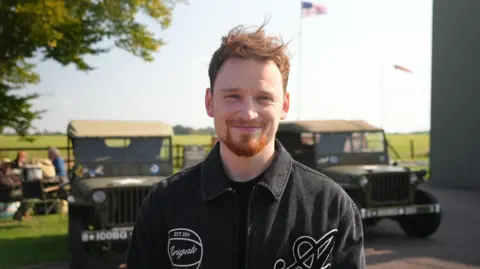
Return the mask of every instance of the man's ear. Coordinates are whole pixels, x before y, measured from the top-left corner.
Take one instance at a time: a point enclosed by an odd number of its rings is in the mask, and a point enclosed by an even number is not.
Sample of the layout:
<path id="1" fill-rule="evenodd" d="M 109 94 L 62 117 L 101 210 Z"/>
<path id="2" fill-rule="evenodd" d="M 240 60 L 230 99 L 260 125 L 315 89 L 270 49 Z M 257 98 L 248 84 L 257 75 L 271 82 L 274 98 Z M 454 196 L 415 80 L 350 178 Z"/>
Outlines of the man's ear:
<path id="1" fill-rule="evenodd" d="M 289 92 L 285 92 L 283 101 L 281 114 L 280 116 L 281 120 L 284 120 L 287 116 L 290 106 L 290 96 Z"/>
<path id="2" fill-rule="evenodd" d="M 208 116 L 213 118 L 213 93 L 211 89 L 209 88 L 207 88 L 205 94 L 205 105 L 206 111 Z"/>

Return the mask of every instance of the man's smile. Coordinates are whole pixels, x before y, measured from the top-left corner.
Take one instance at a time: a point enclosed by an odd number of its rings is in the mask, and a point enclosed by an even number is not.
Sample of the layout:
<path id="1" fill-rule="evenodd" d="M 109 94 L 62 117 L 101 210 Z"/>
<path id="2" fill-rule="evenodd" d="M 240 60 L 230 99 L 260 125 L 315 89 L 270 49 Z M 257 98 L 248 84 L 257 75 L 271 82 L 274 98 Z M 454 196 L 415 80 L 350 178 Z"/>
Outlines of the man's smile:
<path id="1" fill-rule="evenodd" d="M 238 125 L 233 125 L 230 127 L 238 131 L 243 132 L 249 133 L 254 132 L 255 132 L 262 129 L 262 127 L 258 126 L 239 125 Z"/>

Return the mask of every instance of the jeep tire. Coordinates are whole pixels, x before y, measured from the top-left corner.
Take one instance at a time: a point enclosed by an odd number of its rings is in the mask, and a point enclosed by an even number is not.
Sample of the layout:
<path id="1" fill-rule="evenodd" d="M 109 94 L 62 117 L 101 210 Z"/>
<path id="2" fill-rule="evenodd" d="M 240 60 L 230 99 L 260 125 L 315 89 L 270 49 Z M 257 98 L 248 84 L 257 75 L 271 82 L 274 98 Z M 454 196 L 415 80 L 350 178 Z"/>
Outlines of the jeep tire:
<path id="1" fill-rule="evenodd" d="M 418 215 L 405 216 L 398 218 L 398 222 L 401 228 L 409 237 L 420 238 L 424 238 L 428 237 L 433 234 L 437 231 L 440 225 L 441 221 L 441 212 L 433 213 Z M 415 195 L 414 204 L 433 204 L 438 203 L 438 200 L 432 195 L 422 190 L 416 190 Z"/>
<path id="2" fill-rule="evenodd" d="M 86 269 L 86 248 L 83 244 L 81 238 L 83 227 L 82 217 L 80 209 L 70 206 L 69 209 L 68 240 L 69 262 L 70 269 Z"/>

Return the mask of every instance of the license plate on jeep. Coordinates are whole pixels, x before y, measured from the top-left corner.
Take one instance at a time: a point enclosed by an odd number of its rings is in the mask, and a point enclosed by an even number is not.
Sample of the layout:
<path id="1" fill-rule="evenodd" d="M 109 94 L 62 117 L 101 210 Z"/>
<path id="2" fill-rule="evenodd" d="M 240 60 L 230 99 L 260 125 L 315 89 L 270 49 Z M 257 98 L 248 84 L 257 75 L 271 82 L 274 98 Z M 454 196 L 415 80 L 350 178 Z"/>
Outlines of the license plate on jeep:
<path id="1" fill-rule="evenodd" d="M 400 208 L 385 208 L 383 209 L 379 209 L 377 210 L 377 214 L 379 217 L 388 216 L 392 216 L 399 215 Z"/>
<path id="2" fill-rule="evenodd" d="M 84 231 L 82 234 L 82 241 L 85 242 L 92 242 L 113 241 L 121 241 L 130 239 L 132 232 L 131 230 L 101 230 L 99 231 Z"/>
<path id="3" fill-rule="evenodd" d="M 361 208 L 360 211 L 362 219 L 369 218 L 387 217 L 402 216 L 422 214 L 436 213 L 440 212 L 440 204 L 426 204 L 424 205 L 415 205 L 399 207 L 379 208 L 370 208 L 372 209 L 365 208 Z"/>

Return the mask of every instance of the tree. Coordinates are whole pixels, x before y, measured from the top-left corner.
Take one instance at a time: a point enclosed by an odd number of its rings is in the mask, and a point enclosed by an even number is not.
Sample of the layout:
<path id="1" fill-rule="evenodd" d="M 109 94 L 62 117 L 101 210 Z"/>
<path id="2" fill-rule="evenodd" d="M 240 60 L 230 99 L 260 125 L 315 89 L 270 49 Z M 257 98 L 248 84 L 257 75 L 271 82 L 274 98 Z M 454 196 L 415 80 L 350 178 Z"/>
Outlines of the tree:
<path id="1" fill-rule="evenodd" d="M 83 58 L 88 55 L 98 55 L 109 52 L 111 48 L 97 46 L 101 41 L 112 40 L 114 45 L 148 62 L 154 61 L 152 54 L 165 44 L 163 40 L 158 38 L 143 25 L 136 20 L 136 16 L 141 12 L 153 19 L 163 30 L 170 26 L 173 7 L 182 0 L 1 0 L 0 5 L 0 133 L 7 127 L 12 128 L 20 137 L 25 138 L 32 127 L 32 123 L 35 119 L 39 119 L 44 111 L 34 110 L 31 102 L 41 96 L 37 93 L 21 95 L 18 91 L 30 84 L 36 84 L 40 82 L 40 77 L 34 70 L 35 66 L 32 62 L 32 58 L 39 57 L 43 60 L 53 60 L 63 65 L 74 64 L 78 70 L 89 71 L 94 69 Z"/>

